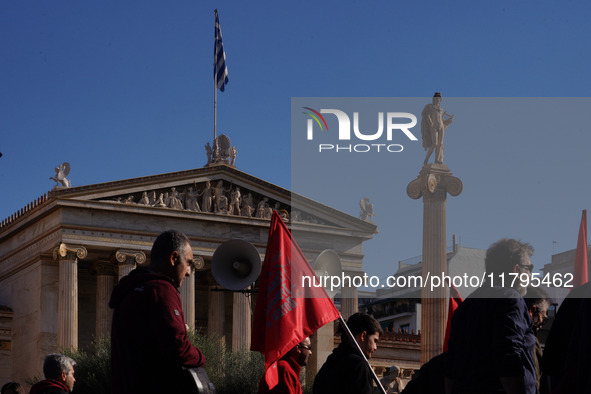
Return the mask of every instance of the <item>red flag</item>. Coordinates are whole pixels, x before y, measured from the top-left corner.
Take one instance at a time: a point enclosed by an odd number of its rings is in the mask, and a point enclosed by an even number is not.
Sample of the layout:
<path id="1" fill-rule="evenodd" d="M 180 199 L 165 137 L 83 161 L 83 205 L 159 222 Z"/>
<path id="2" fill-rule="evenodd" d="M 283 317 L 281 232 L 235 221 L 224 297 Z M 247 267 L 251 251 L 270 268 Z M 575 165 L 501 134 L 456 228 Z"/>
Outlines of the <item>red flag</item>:
<path id="1" fill-rule="evenodd" d="M 448 347 L 448 342 L 450 337 L 451 331 L 451 324 L 453 315 L 455 311 L 463 300 L 460 295 L 456 288 L 452 285 L 450 288 L 450 297 L 448 309 L 448 316 L 445 334 L 443 352 L 447 351 Z"/>
<path id="2" fill-rule="evenodd" d="M 576 253 L 575 257 L 574 276 L 574 287 L 580 286 L 584 284 L 588 281 L 588 267 L 587 244 L 587 229 L 586 210 L 582 210 L 582 217 L 579 232 Z"/>
<path id="3" fill-rule="evenodd" d="M 290 232 L 276 211 L 273 211 L 266 252 L 259 281 L 259 289 L 256 302 L 251 342 L 251 350 L 261 352 L 265 358 L 265 376 L 267 383 L 271 389 L 277 384 L 278 380 L 276 361 L 322 326 L 338 318 L 340 314 L 322 287 L 303 286 L 302 279 L 303 275 L 314 279 L 315 273 L 292 237 Z"/>

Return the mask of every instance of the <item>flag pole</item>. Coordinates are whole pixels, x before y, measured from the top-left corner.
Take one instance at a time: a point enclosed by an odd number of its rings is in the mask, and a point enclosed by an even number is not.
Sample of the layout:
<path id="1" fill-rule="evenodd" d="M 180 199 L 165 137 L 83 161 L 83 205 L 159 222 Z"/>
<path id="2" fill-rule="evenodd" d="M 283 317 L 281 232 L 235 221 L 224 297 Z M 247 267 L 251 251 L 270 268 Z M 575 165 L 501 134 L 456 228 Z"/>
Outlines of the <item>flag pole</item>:
<path id="1" fill-rule="evenodd" d="M 363 358 L 367 364 L 372 374 L 372 376 L 376 384 L 383 394 L 387 394 L 385 388 L 381 384 L 378 378 L 365 355 L 358 344 L 349 328 L 345 322 L 341 314 L 339 314 L 339 321 L 341 325 L 344 328 L 344 332 L 349 340 L 355 347 L 358 352 Z"/>
<path id="2" fill-rule="evenodd" d="M 214 109 L 214 137 L 213 141 L 215 144 L 216 136 L 216 128 L 217 108 L 217 80 L 215 72 L 216 65 L 215 64 L 216 60 L 214 56 Z M 217 9 L 215 9 L 214 12 L 214 26 L 217 21 Z"/>
<path id="3" fill-rule="evenodd" d="M 217 90 L 216 81 L 214 77 L 214 138 L 213 140 L 215 144 L 216 136 L 216 127 L 217 109 Z"/>
<path id="4" fill-rule="evenodd" d="M 228 72 L 225 61 L 225 54 L 223 48 L 221 29 L 219 22 L 217 9 L 214 10 L 215 18 L 215 35 L 214 58 L 214 144 L 217 137 L 217 91 L 218 89 L 223 92 L 225 86 L 228 82 Z"/>

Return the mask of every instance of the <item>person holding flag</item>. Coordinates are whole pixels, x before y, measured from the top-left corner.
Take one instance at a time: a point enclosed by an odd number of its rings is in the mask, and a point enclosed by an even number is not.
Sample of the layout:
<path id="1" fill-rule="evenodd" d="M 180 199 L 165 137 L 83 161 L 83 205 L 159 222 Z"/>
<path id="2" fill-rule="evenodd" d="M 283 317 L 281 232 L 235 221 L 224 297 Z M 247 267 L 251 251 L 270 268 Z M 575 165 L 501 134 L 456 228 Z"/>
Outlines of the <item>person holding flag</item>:
<path id="1" fill-rule="evenodd" d="M 313 394 L 349 393 L 354 394 L 372 394 L 374 377 L 367 361 L 377 349 L 379 338 L 383 331 L 378 321 L 370 315 L 358 312 L 350 316 L 347 321 L 347 325 L 357 343 L 361 349 L 365 358 L 358 353 L 355 345 L 344 332 L 342 326 L 338 327 L 343 340 L 329 357 L 316 376 L 313 387 Z"/>
<path id="2" fill-rule="evenodd" d="M 367 383 L 372 387 L 372 378 L 379 386 L 379 380 L 366 361 L 377 348 L 381 328 L 375 319 L 367 315 L 355 314 L 348 319 L 354 326 L 353 332 L 347 327 L 331 299 L 323 287 L 304 287 L 302 278 L 316 275 L 277 211 L 273 211 L 266 252 L 259 280 L 259 287 L 253 321 L 254 321 L 251 340 L 251 350 L 261 352 L 265 358 L 265 374 L 263 378 L 269 393 L 293 391 L 273 391 L 280 383 L 280 367 L 285 365 L 283 357 L 299 345 L 301 351 L 306 345 L 305 339 L 327 323 L 339 319 L 342 331 L 350 343 L 354 343 L 352 349 L 365 364 L 356 364 L 359 368 L 356 372 L 368 376 Z M 367 391 L 357 391 L 353 386 L 339 393 L 364 393 Z M 298 393 L 301 388 L 296 385 L 293 392 Z M 385 394 L 385 390 L 380 386 L 381 391 Z M 322 391 L 327 394 L 333 391 Z M 293 357 L 297 357 L 296 353 L 292 353 Z"/>
<path id="3" fill-rule="evenodd" d="M 301 277 L 306 276 L 311 277 L 315 274 L 277 212 L 273 211 L 265 258 L 259 279 L 259 287 L 253 321 L 254 321 L 251 340 L 251 350 L 261 352 L 265 358 L 265 375 L 261 380 L 262 392 L 281 393 L 301 393 L 298 365 L 302 366 L 311 352 L 308 337 L 324 325 L 341 316 L 323 287 L 303 287 Z M 293 381 L 297 375 L 298 385 Z"/>
<path id="4" fill-rule="evenodd" d="M 278 384 L 271 390 L 265 379 L 264 375 L 259 382 L 258 394 L 302 394 L 301 384 L 299 379 L 301 367 L 306 366 L 309 358 L 312 353 L 312 348 L 310 339 L 308 336 L 305 340 L 298 344 L 287 353 L 277 362 L 278 378 Z"/>

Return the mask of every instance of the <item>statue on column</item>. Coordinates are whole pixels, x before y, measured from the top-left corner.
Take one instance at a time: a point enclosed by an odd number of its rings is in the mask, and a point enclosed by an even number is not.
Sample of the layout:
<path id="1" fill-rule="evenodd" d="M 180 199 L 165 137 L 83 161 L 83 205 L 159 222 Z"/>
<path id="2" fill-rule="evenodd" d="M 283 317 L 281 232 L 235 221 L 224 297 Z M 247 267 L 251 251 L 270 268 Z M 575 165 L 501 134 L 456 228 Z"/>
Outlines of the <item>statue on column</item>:
<path id="1" fill-rule="evenodd" d="M 421 131 L 423 142 L 423 147 L 427 150 L 427 154 L 424 163 L 426 165 L 432 153 L 435 151 L 435 163 L 439 164 L 443 164 L 443 142 L 445 130 L 452 122 L 454 115 L 450 115 L 440 107 L 442 97 L 440 92 L 435 92 L 433 99 L 433 103 L 425 106 L 422 112 Z"/>

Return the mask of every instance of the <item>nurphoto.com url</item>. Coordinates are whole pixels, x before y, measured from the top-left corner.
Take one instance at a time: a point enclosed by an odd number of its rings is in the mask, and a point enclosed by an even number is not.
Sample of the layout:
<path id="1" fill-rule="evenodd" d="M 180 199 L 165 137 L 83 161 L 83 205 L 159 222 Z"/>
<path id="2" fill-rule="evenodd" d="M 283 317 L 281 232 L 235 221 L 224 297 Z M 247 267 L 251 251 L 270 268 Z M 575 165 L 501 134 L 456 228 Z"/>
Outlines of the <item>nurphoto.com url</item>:
<path id="1" fill-rule="evenodd" d="M 572 273 L 548 273 L 544 275 L 537 272 L 531 274 L 525 273 L 503 273 L 499 274 L 485 273 L 480 276 L 466 274 L 451 276 L 442 272 L 439 276 L 429 273 L 424 277 L 420 275 L 398 276 L 389 276 L 383 281 L 378 277 L 365 274 L 351 277 L 343 273 L 339 276 L 333 275 L 315 276 L 302 276 L 301 287 L 314 288 L 324 288 L 333 292 L 343 287 L 392 288 L 427 288 L 432 291 L 438 288 L 453 286 L 457 288 L 463 287 L 478 288 L 485 286 L 515 287 L 519 283 L 524 287 L 538 287 L 542 286 L 560 288 L 572 288 L 574 277 Z"/>

